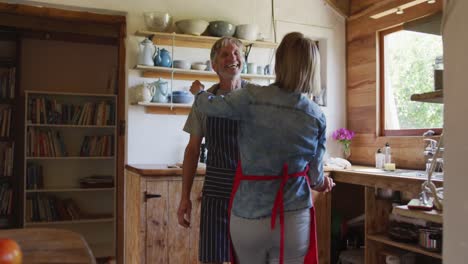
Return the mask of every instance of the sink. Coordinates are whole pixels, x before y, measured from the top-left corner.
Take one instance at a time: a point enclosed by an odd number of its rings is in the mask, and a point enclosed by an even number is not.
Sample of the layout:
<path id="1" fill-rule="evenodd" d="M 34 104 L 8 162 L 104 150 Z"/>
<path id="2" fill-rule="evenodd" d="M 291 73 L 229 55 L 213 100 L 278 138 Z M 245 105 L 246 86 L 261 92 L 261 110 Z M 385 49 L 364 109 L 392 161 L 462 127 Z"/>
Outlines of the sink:
<path id="1" fill-rule="evenodd" d="M 394 171 L 386 171 L 381 169 L 373 168 L 360 168 L 356 169 L 351 169 L 358 172 L 373 173 L 392 175 L 394 175 L 402 177 L 412 177 L 423 178 L 427 178 L 426 172 L 421 170 L 412 170 L 398 169 Z M 438 173 L 436 172 L 432 175 L 434 179 L 443 180 L 443 173 Z"/>

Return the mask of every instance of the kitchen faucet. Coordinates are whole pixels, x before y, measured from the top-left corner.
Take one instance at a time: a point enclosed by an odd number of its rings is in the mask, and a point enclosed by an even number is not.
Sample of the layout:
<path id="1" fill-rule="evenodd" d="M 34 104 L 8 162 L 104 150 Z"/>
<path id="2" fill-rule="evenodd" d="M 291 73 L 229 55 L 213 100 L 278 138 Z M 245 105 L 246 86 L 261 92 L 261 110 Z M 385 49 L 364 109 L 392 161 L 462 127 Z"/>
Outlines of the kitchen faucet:
<path id="1" fill-rule="evenodd" d="M 437 140 L 427 138 L 423 140 L 428 143 L 427 144 L 423 153 L 426 160 L 426 171 L 428 170 L 432 162 L 432 159 L 436 158 L 436 165 L 435 172 L 443 172 L 443 159 L 440 154 L 439 157 L 435 157 L 437 151 L 437 147 L 438 143 Z M 444 148 L 440 148 L 439 153 L 443 153 Z"/>

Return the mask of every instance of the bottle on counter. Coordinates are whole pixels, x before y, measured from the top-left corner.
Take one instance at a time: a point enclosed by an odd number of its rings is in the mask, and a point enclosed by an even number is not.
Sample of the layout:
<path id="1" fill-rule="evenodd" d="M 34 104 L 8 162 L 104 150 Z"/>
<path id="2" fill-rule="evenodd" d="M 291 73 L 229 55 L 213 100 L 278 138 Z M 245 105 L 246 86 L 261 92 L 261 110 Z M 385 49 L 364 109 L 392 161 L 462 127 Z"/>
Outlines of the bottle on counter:
<path id="1" fill-rule="evenodd" d="M 375 165 L 377 169 L 384 169 L 385 157 L 385 156 L 382 152 L 380 148 L 379 148 L 376 153 L 375 156 Z"/>
<path id="2" fill-rule="evenodd" d="M 385 145 L 383 155 L 384 153 L 385 161 L 384 159 L 384 164 L 391 163 L 391 148 L 388 142 Z"/>

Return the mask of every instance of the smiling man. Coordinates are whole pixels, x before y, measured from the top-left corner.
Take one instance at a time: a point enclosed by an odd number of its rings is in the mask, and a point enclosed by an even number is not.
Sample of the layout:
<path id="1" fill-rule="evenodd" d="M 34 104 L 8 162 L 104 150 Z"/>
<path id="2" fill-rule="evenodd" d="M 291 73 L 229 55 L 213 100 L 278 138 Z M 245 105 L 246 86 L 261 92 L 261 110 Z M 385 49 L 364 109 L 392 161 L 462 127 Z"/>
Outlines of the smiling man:
<path id="1" fill-rule="evenodd" d="M 238 158 L 238 144 L 237 140 L 238 126 L 237 121 L 214 117 L 207 117 L 199 112 L 193 106 L 183 130 L 190 134 L 189 142 L 185 150 L 183 166 L 183 179 L 182 194 L 178 212 L 178 218 L 179 224 L 185 227 L 189 227 L 192 207 L 190 196 L 193 181 L 198 163 L 201 142 L 204 137 L 208 152 L 206 164 L 206 170 L 201 207 L 199 259 L 201 263 L 218 263 L 229 262 L 228 224 L 228 205 Z M 246 82 L 239 77 L 244 64 L 243 53 L 243 45 L 237 38 L 225 37 L 218 40 L 212 47 L 210 57 L 213 69 L 219 77 L 219 82 L 207 90 L 216 95 L 224 95 L 234 90 L 245 86 Z"/>

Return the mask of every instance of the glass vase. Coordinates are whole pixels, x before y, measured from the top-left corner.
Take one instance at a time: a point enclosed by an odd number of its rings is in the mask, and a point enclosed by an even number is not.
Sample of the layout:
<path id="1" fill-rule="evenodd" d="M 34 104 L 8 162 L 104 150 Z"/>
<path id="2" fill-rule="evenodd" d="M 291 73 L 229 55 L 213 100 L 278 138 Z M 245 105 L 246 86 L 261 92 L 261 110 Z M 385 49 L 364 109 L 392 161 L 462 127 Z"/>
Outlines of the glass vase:
<path id="1" fill-rule="evenodd" d="M 343 146 L 343 154 L 345 159 L 348 159 L 351 155 L 351 151 L 350 144 L 348 143 L 344 143 Z"/>

